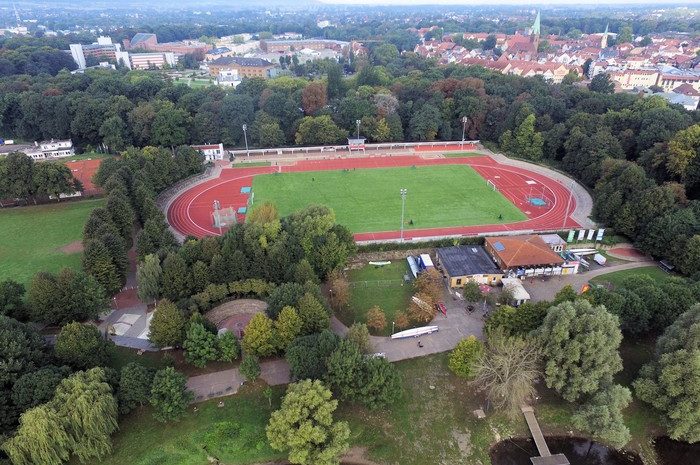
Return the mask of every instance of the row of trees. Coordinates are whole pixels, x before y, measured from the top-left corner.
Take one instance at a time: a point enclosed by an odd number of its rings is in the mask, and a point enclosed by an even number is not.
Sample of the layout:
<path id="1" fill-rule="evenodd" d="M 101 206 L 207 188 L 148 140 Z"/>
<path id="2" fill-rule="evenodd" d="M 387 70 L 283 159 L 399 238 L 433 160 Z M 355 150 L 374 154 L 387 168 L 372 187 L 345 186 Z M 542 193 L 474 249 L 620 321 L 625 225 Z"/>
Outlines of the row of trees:
<path id="1" fill-rule="evenodd" d="M 296 298 L 286 300 L 288 305 L 295 306 L 305 283 L 317 283 L 337 267 L 342 266 L 355 251 L 355 245 L 351 234 L 345 227 L 335 224 L 335 214 L 327 207 L 311 206 L 280 219 L 275 207 L 264 203 L 252 211 L 246 223 L 233 225 L 224 236 L 187 240 L 180 248 L 160 249 L 160 253 L 147 257 L 139 266 L 137 276 L 143 299 L 150 300 L 165 297 L 178 304 L 183 310 L 204 312 L 217 302 L 236 295 L 270 296 L 270 317 L 275 318 L 284 305 L 279 306 L 276 302 L 288 293 Z M 142 257 L 153 252 L 140 246 L 149 226 L 148 222 L 137 242 L 137 250 Z M 284 283 L 296 283 L 296 286 L 286 285 L 272 291 L 272 286 Z M 151 290 L 149 295 L 144 294 L 146 289 Z"/>
<path id="2" fill-rule="evenodd" d="M 64 164 L 57 162 L 42 162 L 36 163 L 24 153 L 15 152 L 0 158 L 0 199 L 12 199 L 31 200 L 36 203 L 36 199 L 47 200 L 50 196 L 59 202 L 61 194 L 73 194 L 78 191 L 82 191 L 83 187 L 79 180 L 75 179 L 70 169 Z"/>

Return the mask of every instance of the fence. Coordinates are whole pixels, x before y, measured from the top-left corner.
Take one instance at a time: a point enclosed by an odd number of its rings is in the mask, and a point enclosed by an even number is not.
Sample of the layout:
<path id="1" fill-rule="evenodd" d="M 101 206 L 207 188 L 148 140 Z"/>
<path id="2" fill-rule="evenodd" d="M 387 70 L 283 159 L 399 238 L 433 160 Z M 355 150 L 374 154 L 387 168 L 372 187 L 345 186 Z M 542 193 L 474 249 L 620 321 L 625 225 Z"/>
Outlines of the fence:
<path id="1" fill-rule="evenodd" d="M 197 184 L 210 177 L 215 168 L 213 165 L 208 165 L 203 173 L 186 178 L 178 182 L 160 193 L 157 197 L 156 204 L 161 210 L 165 209 L 172 198 L 181 191 L 196 184 Z"/>
<path id="2" fill-rule="evenodd" d="M 422 142 L 404 142 L 365 144 L 365 152 L 371 151 L 390 150 L 417 148 L 435 148 L 444 147 L 454 151 L 454 146 L 461 146 L 456 150 L 473 149 L 481 142 L 478 140 L 471 140 L 469 141 L 444 141 Z M 332 145 L 328 146 L 298 147 L 271 148 L 228 150 L 228 153 L 237 156 L 304 154 L 320 152 L 350 152 L 348 145 Z"/>

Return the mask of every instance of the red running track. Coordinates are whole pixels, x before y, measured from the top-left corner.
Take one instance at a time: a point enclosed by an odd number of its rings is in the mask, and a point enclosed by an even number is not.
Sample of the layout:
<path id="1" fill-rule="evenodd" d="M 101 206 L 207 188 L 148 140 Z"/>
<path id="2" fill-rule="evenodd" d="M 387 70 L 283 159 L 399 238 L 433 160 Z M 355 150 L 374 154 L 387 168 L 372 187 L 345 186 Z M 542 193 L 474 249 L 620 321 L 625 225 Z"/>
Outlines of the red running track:
<path id="1" fill-rule="evenodd" d="M 195 186 L 183 193 L 172 202 L 167 213 L 168 222 L 181 234 L 199 237 L 220 234 L 218 228 L 213 227 L 212 208 L 214 200 L 219 200 L 222 208 L 247 206 L 248 195 L 240 192 L 242 187 L 251 186 L 253 176 L 281 171 L 286 172 L 381 168 L 417 165 L 421 166 L 459 164 L 468 164 L 486 179 L 494 183 L 498 190 L 527 216 L 527 220 L 505 224 L 501 223 L 484 225 L 403 230 L 405 239 L 458 235 L 472 235 L 523 230 L 548 230 L 580 227 L 570 216 L 565 219 L 566 213 L 575 211 L 575 199 L 563 184 L 544 175 L 521 168 L 500 164 L 489 157 L 444 158 L 424 159 L 418 156 L 389 156 L 366 158 L 344 158 L 324 160 L 301 160 L 291 165 L 243 168 L 224 168 L 219 177 Z M 401 235 L 398 230 L 353 234 L 357 241 L 396 239 Z M 547 206 L 539 207 L 530 205 L 529 196 L 547 199 Z"/>

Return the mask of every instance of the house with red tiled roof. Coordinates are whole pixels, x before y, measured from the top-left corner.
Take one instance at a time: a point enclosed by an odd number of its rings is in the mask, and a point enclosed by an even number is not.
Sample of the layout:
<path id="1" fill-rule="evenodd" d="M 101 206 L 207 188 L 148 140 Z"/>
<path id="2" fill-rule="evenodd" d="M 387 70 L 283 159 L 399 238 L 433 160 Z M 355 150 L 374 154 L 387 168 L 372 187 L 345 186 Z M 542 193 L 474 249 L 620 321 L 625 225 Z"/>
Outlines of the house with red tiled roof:
<path id="1" fill-rule="evenodd" d="M 672 90 L 674 93 L 681 94 L 694 97 L 700 97 L 700 92 L 689 83 L 684 83 Z"/>
<path id="2" fill-rule="evenodd" d="M 515 236 L 486 237 L 484 246 L 486 250 L 494 259 L 497 265 L 504 271 L 522 267 L 534 267 L 558 265 L 562 265 L 565 261 L 560 255 L 551 250 L 548 244 L 539 235 L 519 235 Z"/>

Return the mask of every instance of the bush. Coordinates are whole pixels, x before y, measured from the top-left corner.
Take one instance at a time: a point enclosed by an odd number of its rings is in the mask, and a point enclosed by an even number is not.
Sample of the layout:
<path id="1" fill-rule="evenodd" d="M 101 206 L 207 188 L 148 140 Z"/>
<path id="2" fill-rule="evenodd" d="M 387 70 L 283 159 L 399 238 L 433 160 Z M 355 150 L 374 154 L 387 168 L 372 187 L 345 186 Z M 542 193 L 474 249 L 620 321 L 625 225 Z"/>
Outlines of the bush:
<path id="1" fill-rule="evenodd" d="M 374 306 L 368 310 L 366 317 L 367 322 L 367 326 L 377 332 L 380 332 L 384 330 L 387 324 L 386 317 L 382 309 L 378 306 Z"/>
<path id="2" fill-rule="evenodd" d="M 359 348 L 360 352 L 364 353 L 368 353 L 371 351 L 371 347 L 369 339 L 369 332 L 366 324 L 360 323 L 354 323 L 349 329 L 346 335 L 346 339 L 352 342 Z"/>
<path id="3" fill-rule="evenodd" d="M 449 369 L 458 376 L 467 379 L 471 378 L 475 375 L 474 368 L 477 362 L 483 353 L 484 348 L 483 343 L 474 336 L 470 336 L 461 340 L 450 354 L 448 362 Z"/>
<path id="4" fill-rule="evenodd" d="M 240 356 L 240 344 L 238 340 L 231 331 L 226 331 L 219 336 L 217 341 L 218 347 L 218 360 L 222 362 L 231 362 Z"/>
<path id="5" fill-rule="evenodd" d="M 259 377 L 261 373 L 261 369 L 258 358 L 254 355 L 245 354 L 239 368 L 241 374 L 242 374 L 246 381 L 255 381 Z"/>

